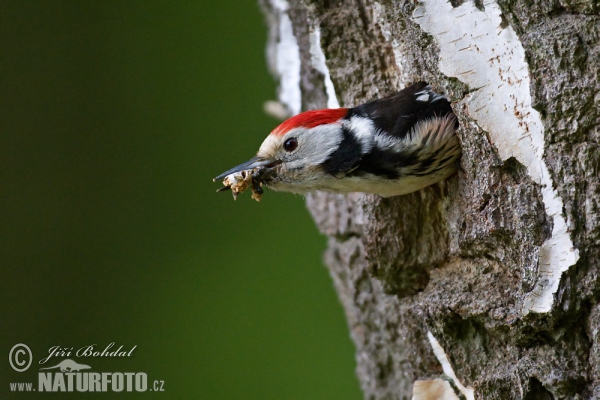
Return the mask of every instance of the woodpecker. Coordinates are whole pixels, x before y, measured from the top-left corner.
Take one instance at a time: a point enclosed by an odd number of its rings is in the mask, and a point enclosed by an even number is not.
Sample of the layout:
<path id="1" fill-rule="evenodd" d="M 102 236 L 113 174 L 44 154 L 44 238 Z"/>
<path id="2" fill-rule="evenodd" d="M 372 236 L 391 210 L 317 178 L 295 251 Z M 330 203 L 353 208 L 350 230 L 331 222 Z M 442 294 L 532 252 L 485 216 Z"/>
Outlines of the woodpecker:
<path id="1" fill-rule="evenodd" d="M 458 126 L 457 120 L 446 97 L 434 92 L 426 82 L 419 82 L 389 97 L 371 101 L 355 107 L 306 111 L 288 119 L 275 128 L 262 143 L 255 157 L 217 176 L 214 180 L 230 178 L 237 174 L 252 180 L 253 192 L 262 194 L 261 184 L 276 190 L 304 194 L 318 190 L 341 193 L 356 192 L 374 193 L 386 197 L 407 194 L 421 189 L 448 177 L 456 172 L 461 154 L 461 147 L 455 132 Z M 226 185 L 218 191 L 231 188 Z"/>

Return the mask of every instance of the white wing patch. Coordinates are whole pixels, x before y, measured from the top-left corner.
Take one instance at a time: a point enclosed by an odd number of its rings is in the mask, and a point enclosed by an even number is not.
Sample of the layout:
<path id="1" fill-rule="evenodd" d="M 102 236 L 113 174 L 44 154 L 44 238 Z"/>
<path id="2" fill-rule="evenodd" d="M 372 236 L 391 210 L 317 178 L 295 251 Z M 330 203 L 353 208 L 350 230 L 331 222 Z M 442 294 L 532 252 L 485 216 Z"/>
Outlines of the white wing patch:
<path id="1" fill-rule="evenodd" d="M 415 92 L 416 100 L 416 101 L 425 102 L 434 102 L 441 99 L 447 99 L 445 95 L 442 95 L 432 91 L 431 87 L 428 85 L 423 90 L 416 93 Z"/>
<path id="2" fill-rule="evenodd" d="M 419 93 L 415 94 L 419 96 L 415 99 L 418 101 L 423 102 L 428 102 L 430 97 L 428 93 L 425 93 L 419 92 L 423 94 L 418 95 Z"/>

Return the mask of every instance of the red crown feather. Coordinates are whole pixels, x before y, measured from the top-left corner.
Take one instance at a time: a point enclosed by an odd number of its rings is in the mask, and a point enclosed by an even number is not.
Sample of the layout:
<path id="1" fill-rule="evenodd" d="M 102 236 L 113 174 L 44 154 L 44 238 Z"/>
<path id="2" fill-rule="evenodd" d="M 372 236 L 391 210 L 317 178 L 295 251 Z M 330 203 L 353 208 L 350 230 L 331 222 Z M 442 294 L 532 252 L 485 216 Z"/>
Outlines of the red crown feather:
<path id="1" fill-rule="evenodd" d="M 271 132 L 272 135 L 282 136 L 290 130 L 299 127 L 312 128 L 317 126 L 335 122 L 344 117 L 347 113 L 347 108 L 339 108 L 337 109 L 326 109 L 306 111 L 288 119 L 282 123 Z"/>

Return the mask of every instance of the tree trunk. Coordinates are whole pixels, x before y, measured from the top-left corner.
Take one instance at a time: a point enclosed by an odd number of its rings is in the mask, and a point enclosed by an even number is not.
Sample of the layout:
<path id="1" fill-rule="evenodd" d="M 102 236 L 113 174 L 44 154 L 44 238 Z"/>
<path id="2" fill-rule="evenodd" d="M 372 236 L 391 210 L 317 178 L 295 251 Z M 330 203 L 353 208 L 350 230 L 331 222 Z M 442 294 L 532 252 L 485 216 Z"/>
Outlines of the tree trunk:
<path id="1" fill-rule="evenodd" d="M 351 336 L 357 347 L 357 374 L 367 399 L 475 399 L 600 399 L 600 315 L 598 278 L 600 265 L 600 114 L 596 105 L 600 99 L 600 7 L 596 0 L 474 0 L 376 1 L 368 0 L 261 0 L 269 26 L 268 56 L 273 73 L 281 80 L 279 98 L 290 112 L 325 107 L 350 106 L 393 93 L 414 82 L 427 80 L 436 90 L 447 94 L 461 125 L 458 132 L 463 148 L 462 171 L 450 179 L 416 193 L 387 199 L 373 195 L 316 193 L 307 197 L 308 208 L 329 242 L 325 258 L 347 316 Z"/>

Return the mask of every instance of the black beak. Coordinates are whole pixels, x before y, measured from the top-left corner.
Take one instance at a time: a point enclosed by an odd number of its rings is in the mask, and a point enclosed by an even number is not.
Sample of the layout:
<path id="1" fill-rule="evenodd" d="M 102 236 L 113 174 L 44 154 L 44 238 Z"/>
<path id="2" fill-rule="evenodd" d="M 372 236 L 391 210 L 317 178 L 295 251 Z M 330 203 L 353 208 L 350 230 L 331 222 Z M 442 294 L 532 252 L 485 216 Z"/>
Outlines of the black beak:
<path id="1" fill-rule="evenodd" d="M 222 179 L 228 175 L 246 170 L 251 170 L 255 168 L 262 167 L 272 167 L 281 163 L 277 161 L 274 162 L 269 160 L 260 159 L 255 157 L 248 161 L 228 170 L 214 178 L 213 181 L 216 181 Z"/>

